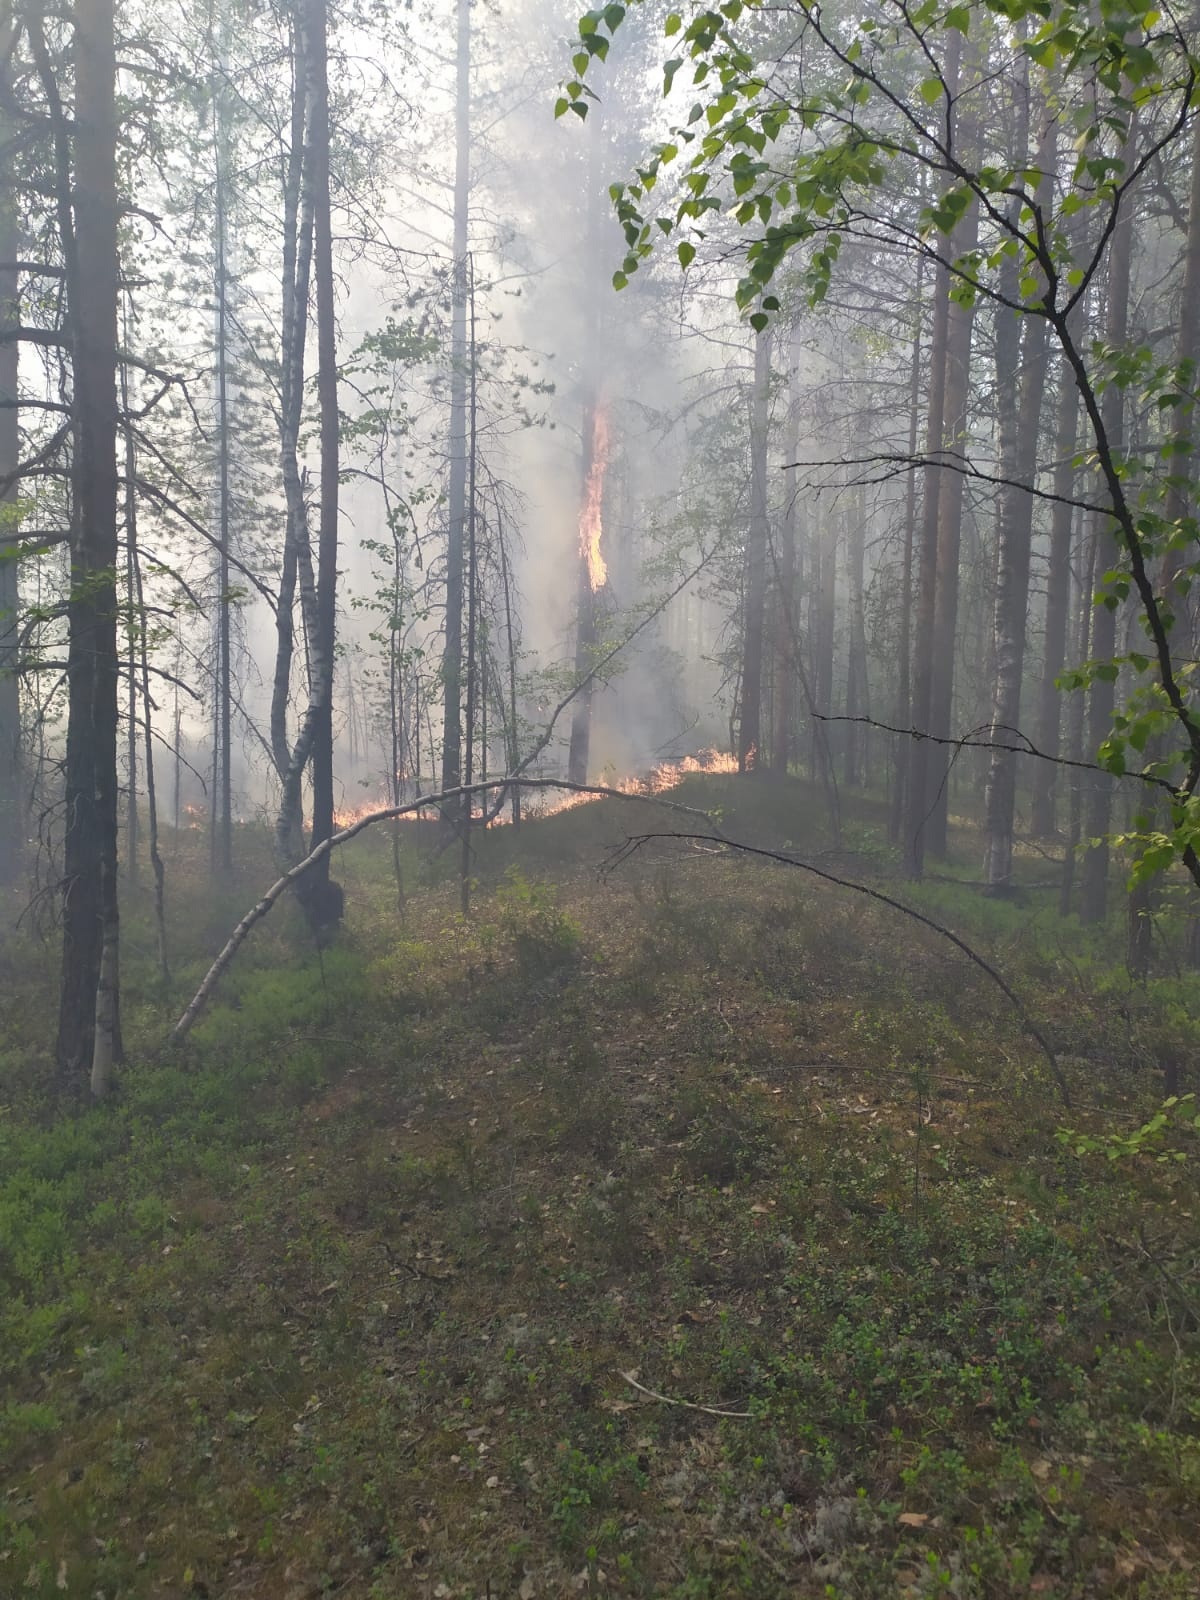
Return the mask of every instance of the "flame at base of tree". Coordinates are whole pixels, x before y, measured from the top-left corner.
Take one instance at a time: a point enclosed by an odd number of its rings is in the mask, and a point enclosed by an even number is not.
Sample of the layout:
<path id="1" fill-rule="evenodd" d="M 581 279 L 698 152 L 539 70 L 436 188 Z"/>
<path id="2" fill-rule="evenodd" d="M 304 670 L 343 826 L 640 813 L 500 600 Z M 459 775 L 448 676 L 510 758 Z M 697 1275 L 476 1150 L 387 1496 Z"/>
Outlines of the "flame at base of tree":
<path id="1" fill-rule="evenodd" d="M 592 406 L 589 463 L 579 524 L 580 551 L 587 568 L 589 584 L 594 595 L 607 584 L 608 574 L 607 563 L 602 550 L 603 530 L 603 501 L 605 478 L 609 462 L 610 440 L 607 412 L 601 404 Z"/>

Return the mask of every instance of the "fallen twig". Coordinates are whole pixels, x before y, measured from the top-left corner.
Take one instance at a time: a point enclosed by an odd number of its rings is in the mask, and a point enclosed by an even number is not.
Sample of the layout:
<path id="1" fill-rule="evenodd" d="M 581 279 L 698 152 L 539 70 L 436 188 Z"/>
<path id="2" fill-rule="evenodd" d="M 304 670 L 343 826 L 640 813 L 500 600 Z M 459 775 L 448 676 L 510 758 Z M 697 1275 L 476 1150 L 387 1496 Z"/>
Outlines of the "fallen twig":
<path id="1" fill-rule="evenodd" d="M 668 1396 L 643 1385 L 629 1372 L 620 1371 L 618 1375 L 634 1389 L 654 1400 L 673 1406 L 724 1418 L 741 1419 L 750 1419 L 753 1414 L 747 1411 L 734 1411 L 721 1409 Z"/>

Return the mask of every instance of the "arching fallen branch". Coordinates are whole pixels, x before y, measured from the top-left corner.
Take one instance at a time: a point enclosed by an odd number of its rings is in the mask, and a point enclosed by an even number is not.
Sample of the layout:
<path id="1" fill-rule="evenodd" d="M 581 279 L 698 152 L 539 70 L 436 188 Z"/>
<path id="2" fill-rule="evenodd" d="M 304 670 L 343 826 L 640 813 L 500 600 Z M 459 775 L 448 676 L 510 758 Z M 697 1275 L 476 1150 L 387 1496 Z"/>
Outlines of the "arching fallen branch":
<path id="1" fill-rule="evenodd" d="M 1029 1015 L 1022 1001 L 1000 973 L 959 936 L 927 915 L 873 887 L 835 874 L 805 861 L 780 852 L 731 840 L 715 831 L 704 835 L 674 832 L 645 834 L 629 838 L 610 860 L 610 868 L 628 858 L 647 842 L 663 839 L 711 844 L 715 841 L 736 852 L 769 860 L 803 871 L 832 884 L 867 896 L 915 920 L 951 943 L 988 976 L 1013 1005 L 1025 1029 L 1037 1043 L 1047 1060 L 1065 1108 L 1071 1109 L 1071 1098 L 1068 1084 L 1055 1054 L 1044 1035 Z"/>
<path id="2" fill-rule="evenodd" d="M 536 779 L 508 776 L 423 796 L 411 802 L 367 814 L 321 843 L 305 858 L 280 877 L 240 921 L 205 976 L 197 992 L 172 1029 L 167 1043 L 177 1045 L 184 1039 L 203 1010 L 221 978 L 254 926 L 268 915 L 279 899 L 332 851 L 376 823 L 392 820 L 452 801 L 519 785 L 524 788 L 568 791 L 594 797 L 653 804 L 713 825 L 705 812 L 659 796 L 604 786 L 584 785 L 558 779 Z"/>
<path id="3" fill-rule="evenodd" d="M 1045 1055 L 1065 1108 L 1071 1109 L 1070 1090 L 1056 1055 L 1020 999 L 1001 974 L 958 935 L 920 911 L 871 886 L 841 876 L 790 855 L 729 839 L 706 812 L 660 796 L 599 785 L 582 785 L 559 779 L 535 779 L 507 776 L 424 796 L 403 805 L 368 813 L 323 842 L 302 861 L 278 879 L 239 922 L 169 1035 L 168 1043 L 175 1046 L 184 1040 L 253 927 L 267 916 L 280 897 L 327 855 L 371 826 L 448 802 L 520 784 L 522 788 L 565 791 L 600 798 L 652 805 L 702 821 L 709 831 L 648 833 L 627 839 L 608 864 L 614 866 L 651 840 L 662 839 L 712 845 L 769 860 L 809 873 L 835 886 L 863 894 L 920 923 L 955 946 L 990 978 L 1014 1007 L 1024 1027 Z"/>

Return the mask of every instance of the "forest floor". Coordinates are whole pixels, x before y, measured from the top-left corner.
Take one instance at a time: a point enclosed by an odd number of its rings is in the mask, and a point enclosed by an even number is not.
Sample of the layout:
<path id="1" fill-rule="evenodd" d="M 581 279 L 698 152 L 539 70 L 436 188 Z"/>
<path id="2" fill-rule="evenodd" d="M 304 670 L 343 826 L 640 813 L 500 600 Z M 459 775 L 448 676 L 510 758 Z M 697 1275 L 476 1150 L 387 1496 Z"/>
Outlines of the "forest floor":
<path id="1" fill-rule="evenodd" d="M 127 918 L 126 1025 L 132 1060 L 113 1104 L 63 1112 L 43 1095 L 54 951 L 27 934 L 4 949 L 0 1021 L 0 1589 L 3 1600 L 297 1600 L 600 1595 L 702 1597 L 1192 1597 L 1200 1594 L 1200 1234 L 1195 1205 L 1200 1138 L 1173 1121 L 1143 1151 L 1112 1160 L 1055 1134 L 1129 1132 L 1156 1109 L 1169 1056 L 1196 1078 L 1200 979 L 1168 973 L 1141 987 L 1123 973 L 1119 930 L 1083 931 L 1037 886 L 1002 904 L 949 882 L 889 887 L 962 933 L 1009 979 L 1061 1054 L 1075 1104 L 1064 1111 L 1045 1061 L 1002 993 L 955 949 L 888 908 L 768 863 L 657 843 L 603 876 L 595 870 L 632 829 L 664 827 L 663 813 L 600 802 L 484 839 L 471 919 L 461 919 L 450 860 L 411 870 L 402 920 L 382 829 L 343 851 L 348 917 L 340 942 L 318 959 L 288 905 L 258 931 L 181 1055 L 156 1050 L 222 937 L 270 876 L 264 838 L 242 838 L 243 885 L 213 893 L 196 836 L 169 859 L 174 979 L 163 993 L 144 907 Z M 811 791 L 703 778 L 679 792 L 741 839 L 826 851 Z M 883 881 L 892 870 L 877 816 L 865 801 L 830 866 Z M 949 875 L 970 877 L 976 842 L 963 833 Z M 1034 856 L 1021 868 L 1032 886 L 1048 872 Z"/>

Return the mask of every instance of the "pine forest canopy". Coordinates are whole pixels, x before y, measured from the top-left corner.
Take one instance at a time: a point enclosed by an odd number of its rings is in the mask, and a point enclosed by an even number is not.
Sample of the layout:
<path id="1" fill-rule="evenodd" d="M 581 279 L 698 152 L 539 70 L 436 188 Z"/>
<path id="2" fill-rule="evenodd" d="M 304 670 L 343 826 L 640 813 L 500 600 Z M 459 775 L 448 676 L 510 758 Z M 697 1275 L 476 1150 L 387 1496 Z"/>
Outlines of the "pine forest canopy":
<path id="1" fill-rule="evenodd" d="M 559 5 L 380 7 L 357 0 L 207 0 L 201 5 L 8 0 L 0 14 L 0 743 L 0 871 L 16 906 L 35 886 L 62 934 L 59 1071 L 103 1096 L 121 1057 L 119 907 L 149 861 L 163 991 L 171 993 L 166 839 L 205 829 L 214 881 L 229 881 L 256 818 L 270 818 L 273 856 L 320 946 L 335 938 L 346 896 L 329 871 L 339 828 L 437 796 L 440 852 L 454 842 L 468 909 L 474 831 L 522 816 L 522 780 L 621 789 L 662 763 L 818 782 L 837 832 L 843 790 L 883 800 L 891 843 L 914 881 L 947 852 L 952 819 L 980 829 L 985 889 L 1008 895 L 1021 847 L 1057 860 L 1061 907 L 1101 923 L 1129 887 L 1132 966 L 1145 970 L 1156 915 L 1200 887 L 1200 723 L 1193 712 L 1198 544 L 1192 442 L 1200 289 L 1200 141 L 1193 18 L 1137 4 L 820 5 L 742 0 L 675 11 L 649 0 L 577 13 Z"/>

